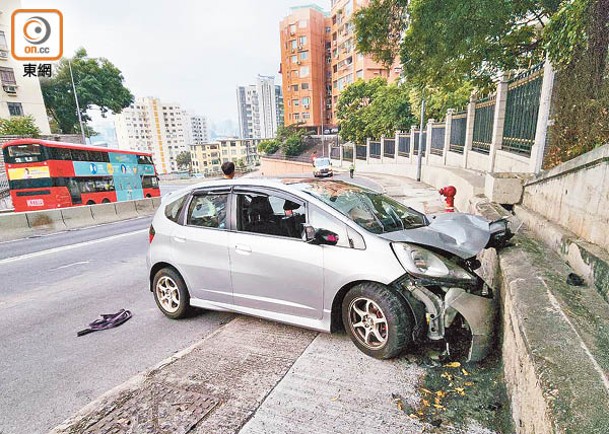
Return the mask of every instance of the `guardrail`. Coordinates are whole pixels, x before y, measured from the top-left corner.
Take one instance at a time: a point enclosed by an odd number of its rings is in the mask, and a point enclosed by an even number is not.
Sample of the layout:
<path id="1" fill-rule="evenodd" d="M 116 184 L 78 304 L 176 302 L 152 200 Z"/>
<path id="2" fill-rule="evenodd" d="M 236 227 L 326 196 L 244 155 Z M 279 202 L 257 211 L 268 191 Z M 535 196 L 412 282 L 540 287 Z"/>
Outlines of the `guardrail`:
<path id="1" fill-rule="evenodd" d="M 68 208 L 4 214 L 0 214 L 0 241 L 7 241 L 47 233 L 56 232 L 69 229 L 85 227 L 124 220 L 146 215 L 152 215 L 160 204 L 162 198 L 148 198 L 139 200 L 96 205 L 72 207 Z"/>

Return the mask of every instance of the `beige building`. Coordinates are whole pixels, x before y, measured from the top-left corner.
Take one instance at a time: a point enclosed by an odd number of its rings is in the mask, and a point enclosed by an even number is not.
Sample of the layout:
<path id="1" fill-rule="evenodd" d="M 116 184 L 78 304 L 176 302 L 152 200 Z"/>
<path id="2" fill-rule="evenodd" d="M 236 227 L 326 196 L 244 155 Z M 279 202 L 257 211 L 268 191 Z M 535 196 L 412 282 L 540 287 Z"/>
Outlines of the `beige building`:
<path id="1" fill-rule="evenodd" d="M 24 62 L 14 60 L 10 53 L 11 39 L 11 16 L 14 10 L 21 8 L 21 2 L 17 0 L 3 0 L 0 4 L 0 79 L 1 83 L 0 94 L 0 118 L 5 119 L 15 116 L 26 116 L 31 115 L 43 135 L 51 133 L 47 114 L 38 78 L 34 76 L 24 77 Z"/>
<path id="2" fill-rule="evenodd" d="M 192 140 L 191 123 L 190 117 L 177 103 L 165 103 L 154 97 L 139 98 L 129 107 L 124 109 L 115 119 L 117 137 L 120 149 L 148 152 L 152 153 L 154 162 L 158 173 L 163 174 L 179 171 L 176 159 L 177 155 L 184 151 L 189 151 Z"/>
<path id="3" fill-rule="evenodd" d="M 257 146 L 260 141 L 259 139 L 222 139 L 215 142 L 203 144 L 193 144 L 191 147 L 191 156 L 193 173 L 203 174 L 207 176 L 221 175 L 221 165 L 225 162 L 230 161 L 234 162 L 238 170 L 250 170 L 254 168 L 258 160 L 257 150 Z"/>

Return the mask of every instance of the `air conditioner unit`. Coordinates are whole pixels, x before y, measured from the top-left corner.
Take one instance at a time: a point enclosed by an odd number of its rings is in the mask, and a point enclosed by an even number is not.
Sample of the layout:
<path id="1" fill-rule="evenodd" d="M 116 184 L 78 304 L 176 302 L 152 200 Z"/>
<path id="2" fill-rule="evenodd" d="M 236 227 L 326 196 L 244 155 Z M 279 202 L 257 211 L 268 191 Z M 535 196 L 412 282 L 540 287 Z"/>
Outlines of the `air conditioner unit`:
<path id="1" fill-rule="evenodd" d="M 296 62 L 298 66 L 299 65 L 301 64 L 301 61 L 298 61 Z"/>
<path id="2" fill-rule="evenodd" d="M 306 110 L 307 108 L 308 110 L 309 106 L 308 104 L 304 104 L 303 106 Z"/>
<path id="3" fill-rule="evenodd" d="M 303 50 L 304 49 L 303 45 L 299 45 L 298 48 L 298 50 Z"/>
<path id="4" fill-rule="evenodd" d="M 8 59 L 9 56 L 9 52 L 3 49 L 0 49 L 0 59 Z"/>
<path id="5" fill-rule="evenodd" d="M 4 83 L 3 88 L 6 93 L 12 94 L 16 94 L 17 90 L 17 85 L 9 85 L 5 84 Z"/>

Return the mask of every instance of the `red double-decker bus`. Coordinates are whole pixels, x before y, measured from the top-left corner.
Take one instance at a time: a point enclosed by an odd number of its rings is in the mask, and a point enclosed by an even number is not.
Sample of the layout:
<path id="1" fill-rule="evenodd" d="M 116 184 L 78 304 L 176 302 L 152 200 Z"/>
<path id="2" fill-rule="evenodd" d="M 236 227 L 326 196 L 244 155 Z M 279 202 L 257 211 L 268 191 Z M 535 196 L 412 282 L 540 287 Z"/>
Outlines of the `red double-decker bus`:
<path id="1" fill-rule="evenodd" d="M 2 148 L 13 206 L 16 212 L 69 207 L 80 205 L 90 205 L 160 196 L 158 177 L 150 154 L 34 139 L 20 139 L 4 143 Z"/>

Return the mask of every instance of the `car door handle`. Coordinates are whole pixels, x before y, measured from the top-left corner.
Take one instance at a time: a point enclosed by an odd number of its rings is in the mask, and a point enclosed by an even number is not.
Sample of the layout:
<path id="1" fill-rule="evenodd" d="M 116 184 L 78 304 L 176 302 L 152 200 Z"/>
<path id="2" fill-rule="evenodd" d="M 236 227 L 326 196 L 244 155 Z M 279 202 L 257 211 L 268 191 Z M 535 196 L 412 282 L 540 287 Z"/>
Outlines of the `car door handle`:
<path id="1" fill-rule="evenodd" d="M 252 253 L 252 251 L 251 247 L 245 245 L 241 245 L 239 244 L 235 246 L 235 250 L 236 252 L 244 255 L 248 255 Z"/>
<path id="2" fill-rule="evenodd" d="M 187 238 L 183 237 L 174 236 L 173 239 L 177 242 L 181 243 L 185 243 L 186 239 Z"/>

